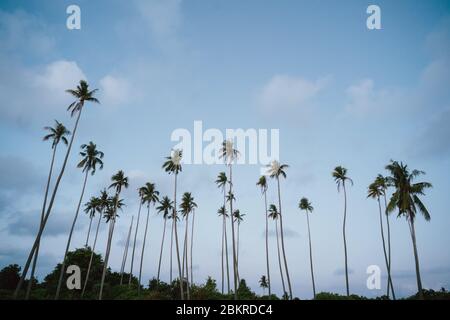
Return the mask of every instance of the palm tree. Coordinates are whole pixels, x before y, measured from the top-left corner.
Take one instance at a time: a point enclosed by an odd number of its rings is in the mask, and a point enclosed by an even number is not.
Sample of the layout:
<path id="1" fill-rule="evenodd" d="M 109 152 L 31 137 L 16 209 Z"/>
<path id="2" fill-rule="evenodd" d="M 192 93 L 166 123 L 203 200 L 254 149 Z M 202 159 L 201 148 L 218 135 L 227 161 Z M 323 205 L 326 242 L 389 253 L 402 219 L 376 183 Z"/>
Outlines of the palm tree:
<path id="1" fill-rule="evenodd" d="M 193 276 L 193 246 L 194 232 L 195 218 L 195 214 L 196 210 L 194 209 L 198 206 L 195 206 L 192 211 L 192 218 L 191 229 L 191 233 L 190 252 L 190 268 L 191 276 L 190 280 L 192 285 L 194 283 Z"/>
<path id="2" fill-rule="evenodd" d="M 98 165 L 100 170 L 103 168 L 103 163 L 102 159 L 104 156 L 104 152 L 98 151 L 96 145 L 92 141 L 88 144 L 84 144 L 80 147 L 83 151 L 79 154 L 84 158 L 78 163 L 77 167 L 82 169 L 85 174 L 83 185 L 80 197 L 75 214 L 70 231 L 64 255 L 63 262 L 61 268 L 55 299 L 59 298 L 62 283 L 65 270 L 65 266 L 66 262 L 67 254 L 69 250 L 72 237 L 82 202 L 89 174 L 94 175 Z"/>
<path id="3" fill-rule="evenodd" d="M 189 277 L 188 262 L 188 234 L 189 218 L 189 214 L 194 211 L 197 206 L 190 192 L 185 192 L 182 197 L 182 200 L 180 206 L 180 210 L 183 217 L 186 221 L 185 226 L 185 234 L 182 259 L 183 263 L 182 270 L 182 278 L 185 274 L 184 271 L 186 271 L 187 291 L 187 299 L 190 299 Z"/>
<path id="4" fill-rule="evenodd" d="M 177 209 L 176 202 L 177 196 L 176 198 L 177 186 L 177 179 L 178 173 L 182 171 L 182 167 L 181 163 L 182 157 L 182 150 L 177 149 L 172 152 L 171 156 L 166 157 L 166 161 L 164 163 L 162 167 L 169 174 L 174 174 L 174 201 L 172 219 L 172 228 L 175 235 L 175 241 L 177 258 L 179 273 L 181 299 L 184 299 L 184 291 L 182 283 L 182 276 L 179 246 L 177 227 Z"/>
<path id="5" fill-rule="evenodd" d="M 261 191 L 264 196 L 265 212 L 265 239 L 266 261 L 267 281 L 268 287 L 269 297 L 271 297 L 271 286 L 270 275 L 269 260 L 269 256 L 268 235 L 268 219 L 267 198 L 267 189 L 268 189 L 266 176 L 261 176 L 256 184 L 258 186 L 261 188 Z"/>
<path id="6" fill-rule="evenodd" d="M 394 186 L 395 190 L 388 205 L 388 211 L 391 212 L 397 208 L 399 216 L 404 216 L 408 222 L 413 246 L 417 282 L 419 298 L 423 300 L 423 293 L 420 272 L 419 259 L 418 255 L 416 237 L 414 223 L 418 210 L 428 222 L 431 218 L 429 212 L 419 197 L 425 195 L 425 190 L 428 188 L 432 188 L 432 184 L 427 182 L 414 182 L 415 179 L 421 175 L 425 174 L 425 172 L 418 170 L 412 170 L 411 173 L 406 165 L 392 160 L 385 168 L 392 174 L 387 180 Z"/>
<path id="7" fill-rule="evenodd" d="M 97 197 L 92 196 L 90 199 L 85 205 L 85 207 L 84 212 L 89 215 L 90 222 L 89 225 L 87 238 L 85 246 L 86 248 L 88 247 L 90 230 L 91 229 L 92 221 L 98 211 L 98 210 L 100 206 L 100 199 Z"/>
<path id="8" fill-rule="evenodd" d="M 338 190 L 339 192 L 342 186 L 344 193 L 344 209 L 343 230 L 344 252 L 345 260 L 345 264 L 346 286 L 346 291 L 348 297 L 350 295 L 349 291 L 348 268 L 347 254 L 346 235 L 346 224 L 347 206 L 346 183 L 348 181 L 353 185 L 352 179 L 347 176 L 347 169 L 341 166 L 337 166 L 332 173 L 332 175 L 337 185 Z"/>
<path id="9" fill-rule="evenodd" d="M 269 212 L 269 218 L 272 218 L 275 222 L 276 235 L 277 249 L 278 262 L 280 273 L 282 283 L 283 291 L 283 295 L 287 294 L 286 293 L 285 283 L 284 278 L 282 265 L 281 258 L 279 238 L 279 233 L 278 228 L 279 230 L 278 223 L 279 213 L 276 206 L 274 204 L 270 204 L 268 212 Z"/>
<path id="10" fill-rule="evenodd" d="M 285 164 L 281 164 L 275 160 L 267 167 L 269 168 L 268 173 L 271 178 L 275 178 L 277 181 L 278 200 L 279 208 L 280 233 L 281 237 L 281 246 L 282 250 L 285 269 L 286 273 L 286 277 L 288 285 L 290 300 L 293 296 L 292 294 L 292 290 L 289 273 L 287 259 L 285 251 L 284 238 L 283 217 L 282 212 L 281 201 L 280 180 L 280 176 L 286 178 L 286 174 L 285 171 L 289 166 Z"/>
<path id="11" fill-rule="evenodd" d="M 96 245 L 98 236 L 99 229 L 101 221 L 102 216 L 107 208 L 109 204 L 109 198 L 108 194 L 106 190 L 102 190 L 99 198 L 95 198 L 94 203 L 98 202 L 97 211 L 99 214 L 99 218 L 97 223 L 96 232 L 92 248 L 91 249 L 91 254 L 89 263 L 83 288 L 81 295 L 81 297 L 83 297 L 86 289 L 90 273 L 91 268 Z M 86 206 L 86 208 L 93 205 L 88 203 L 84 206 Z M 91 202 L 94 198 L 91 198 Z"/>
<path id="12" fill-rule="evenodd" d="M 307 220 L 308 233 L 309 243 L 310 264 L 311 273 L 313 290 L 313 296 L 315 299 L 316 295 L 315 284 L 313 266 L 312 246 L 310 230 L 309 217 L 309 215 L 314 209 L 312 205 L 307 198 L 301 198 L 299 205 L 300 210 L 304 210 L 306 214 Z"/>
<path id="13" fill-rule="evenodd" d="M 121 169 L 115 174 L 113 175 L 111 179 L 113 183 L 108 187 L 115 189 L 115 195 L 112 200 L 114 205 L 110 207 L 110 212 L 113 216 L 107 217 L 107 222 L 109 218 L 111 221 L 109 229 L 108 239 L 106 251 L 105 255 L 104 264 L 101 282 L 100 286 L 99 299 L 100 300 L 102 299 L 104 283 L 107 270 L 111 247 L 112 240 L 117 214 L 117 210 L 120 204 L 120 194 L 123 188 L 129 188 L 128 178 Z"/>
<path id="14" fill-rule="evenodd" d="M 138 190 L 140 202 L 139 200 L 139 207 L 136 226 L 134 237 L 134 239 L 132 253 L 130 271 L 130 273 L 128 286 L 130 287 L 132 278 L 134 261 L 135 250 L 137 238 L 138 231 L 139 227 L 140 215 L 143 202 L 143 199 L 142 188 L 138 189 Z"/>
<path id="15" fill-rule="evenodd" d="M 159 261 L 158 265 L 157 282 L 159 285 L 160 278 L 160 274 L 161 264 L 163 252 L 164 242 L 165 238 L 166 226 L 167 219 L 171 218 L 170 217 L 170 213 L 173 208 L 173 201 L 172 201 L 166 196 L 164 196 L 160 202 L 160 207 L 159 205 L 156 209 L 158 213 L 159 213 L 163 212 L 163 216 L 164 222 L 162 239 L 160 253 Z"/>
<path id="16" fill-rule="evenodd" d="M 147 214 L 145 227 L 144 232 L 144 236 L 141 255 L 140 264 L 139 276 L 138 291 L 138 296 L 140 292 L 143 261 L 147 234 L 148 226 L 150 211 L 150 206 L 156 204 L 154 203 L 159 202 L 159 191 L 156 190 L 154 183 L 147 182 L 144 187 L 140 188 L 143 196 L 143 202 L 147 204 Z"/>
<path id="17" fill-rule="evenodd" d="M 53 150 L 49 172 L 46 186 L 43 204 L 42 208 L 41 215 L 40 223 L 42 224 L 44 218 L 49 189 L 52 175 L 55 157 L 58 144 L 62 141 L 66 146 L 68 143 L 66 136 L 70 135 L 70 133 L 63 124 L 55 120 L 55 127 L 46 127 L 43 129 L 49 131 L 49 133 L 43 137 L 44 142 L 50 140 L 52 141 L 51 149 Z M 31 272 L 30 279 L 28 283 L 25 300 L 26 299 L 28 300 L 31 292 L 31 288 L 34 281 L 34 277 L 39 251 L 40 240 L 35 251 Z"/>
<path id="18" fill-rule="evenodd" d="M 13 296 L 16 299 L 22 287 L 24 280 L 27 275 L 30 264 L 37 247 L 40 242 L 41 237 L 46 225 L 48 219 L 51 213 L 56 195 L 68 160 L 81 115 L 85 102 L 92 102 L 99 103 L 99 101 L 93 96 L 98 89 L 90 90 L 86 81 L 82 80 L 75 90 L 65 90 L 77 99 L 68 107 L 68 111 L 71 111 L 71 115 L 73 116 L 77 114 L 76 120 L 72 134 L 60 172 L 55 183 L 49 205 L 46 209 L 46 213 L 41 224 L 37 235 L 29 254 Z"/>
<path id="19" fill-rule="evenodd" d="M 262 275 L 259 281 L 260 285 L 260 286 L 263 290 L 263 295 L 265 295 L 265 289 L 269 287 L 269 285 L 267 279 L 265 275 Z"/>
<path id="20" fill-rule="evenodd" d="M 374 181 L 376 182 L 371 183 L 368 188 L 368 193 L 367 197 L 370 198 L 376 199 L 378 203 L 379 211 L 380 228 L 383 248 L 383 251 L 388 274 L 388 276 L 387 297 L 389 298 L 390 292 L 389 293 L 389 288 L 393 286 L 389 285 L 392 284 L 390 269 L 389 261 L 387 252 L 386 247 L 383 224 L 382 215 L 382 211 L 380 197 L 384 195 L 384 191 L 377 182 L 377 180 Z M 394 290 L 393 293 L 394 295 Z"/>
<path id="21" fill-rule="evenodd" d="M 234 211 L 233 216 L 237 225 L 237 252 L 236 256 L 237 260 L 237 266 L 239 266 L 239 242 L 240 236 L 239 238 L 240 232 L 240 225 L 243 220 L 243 217 L 246 215 L 240 213 L 240 209 L 239 211 L 238 209 Z M 238 278 L 239 280 L 239 277 Z"/>
<path id="22" fill-rule="evenodd" d="M 225 165 L 227 165 L 229 169 L 229 198 L 230 214 L 234 213 L 233 206 L 234 196 L 232 190 L 233 185 L 232 178 L 232 166 L 233 162 L 237 159 L 239 155 L 239 151 L 235 149 L 231 140 L 226 140 L 222 142 L 222 147 L 220 151 L 220 157 L 224 159 Z M 238 276 L 238 269 L 236 251 L 235 231 L 234 227 L 234 223 L 232 217 L 230 217 L 232 236 L 233 267 L 234 291 L 234 299 L 237 300 Z"/>
<path id="23" fill-rule="evenodd" d="M 226 184 L 228 183 L 228 179 L 225 172 L 220 172 L 215 182 L 220 189 L 221 187 L 224 198 L 223 202 L 224 200 L 223 206 L 219 209 L 218 214 L 223 218 L 222 225 L 222 295 L 224 292 L 224 256 L 226 260 L 227 286 L 227 292 L 230 293 L 230 281 L 229 272 L 228 249 L 227 233 L 226 220 L 228 216 L 226 210 Z M 224 248 L 225 250 L 225 257 L 224 254 Z"/>
<path id="24" fill-rule="evenodd" d="M 120 274 L 120 285 L 124 284 L 123 283 L 123 276 L 126 263 L 127 259 L 128 252 L 130 239 L 133 225 L 134 220 L 134 216 L 132 216 L 132 219 L 130 224 L 129 231 L 127 237 L 126 243 L 124 248 L 124 252 L 122 262 Z"/>
<path id="25" fill-rule="evenodd" d="M 380 174 L 376 178 L 374 182 L 382 192 L 384 200 L 384 210 L 386 219 L 387 231 L 387 247 L 388 254 L 387 252 L 388 258 L 388 277 L 390 277 L 390 281 L 388 281 L 387 286 L 387 295 L 389 298 L 390 288 L 392 291 L 392 295 L 394 300 L 396 299 L 392 280 L 391 271 L 391 242 L 390 229 L 389 212 L 387 209 L 387 189 L 389 188 L 390 184 L 387 178 Z"/>

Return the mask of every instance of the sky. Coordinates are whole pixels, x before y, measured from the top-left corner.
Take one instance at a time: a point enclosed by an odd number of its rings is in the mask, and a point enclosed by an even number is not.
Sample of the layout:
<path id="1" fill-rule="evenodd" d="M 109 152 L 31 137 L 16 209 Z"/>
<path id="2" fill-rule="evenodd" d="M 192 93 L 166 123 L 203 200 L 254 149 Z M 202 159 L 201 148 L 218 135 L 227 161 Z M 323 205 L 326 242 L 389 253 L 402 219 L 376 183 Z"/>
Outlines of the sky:
<path id="1" fill-rule="evenodd" d="M 114 270 L 119 271 L 127 232 L 133 215 L 136 219 L 139 201 L 136 189 L 148 181 L 154 182 L 161 195 L 173 195 L 173 178 L 160 169 L 164 159 L 176 143 L 170 139 L 174 130 L 184 128 L 193 133 L 194 121 L 203 121 L 203 129 L 279 129 L 280 161 L 289 165 L 287 178 L 281 181 L 287 257 L 295 297 L 312 298 L 305 214 L 298 209 L 299 198 L 308 196 L 314 207 L 310 221 L 317 291 L 345 292 L 343 244 L 342 240 L 343 194 L 338 191 L 330 173 L 338 165 L 344 165 L 355 184 L 348 188 L 347 235 L 351 292 L 371 296 L 384 295 L 386 276 L 376 201 L 367 198 L 367 186 L 391 159 L 403 161 L 413 168 L 426 171 L 423 179 L 434 184 L 423 199 L 432 216 L 430 223 L 417 217 L 416 229 L 423 284 L 425 288 L 450 288 L 449 215 L 447 202 L 450 185 L 450 89 L 450 3 L 446 1 L 255 1 L 158 0 L 146 1 L 1 1 L 0 5 L 0 206 L 0 267 L 13 263 L 23 265 L 36 235 L 51 152 L 50 144 L 42 141 L 43 128 L 57 119 L 72 130 L 74 123 L 66 109 L 73 99 L 63 90 L 75 87 L 79 80 L 86 79 L 92 88 L 98 88 L 99 105 L 87 104 L 83 113 L 72 153 L 42 240 L 37 275 L 40 280 L 62 259 L 69 229 L 81 190 L 83 175 L 76 165 L 80 159 L 78 146 L 93 140 L 104 154 L 105 167 L 88 180 L 86 199 L 109 185 L 111 176 L 121 168 L 130 179 L 130 187 L 122 193 L 126 205 L 116 225 L 110 262 Z M 216 175 L 227 168 L 223 165 L 186 165 L 179 177 L 179 194 L 190 190 L 197 203 L 193 261 L 195 282 L 202 282 L 209 276 L 216 278 L 220 289 L 221 221 L 216 212 L 222 202 L 222 195 L 214 183 Z M 264 201 L 256 185 L 262 165 L 236 165 L 233 172 L 236 206 L 246 217 L 240 228 L 240 274 L 256 292 L 262 293 L 257 281 L 265 273 L 264 220 Z M 391 218 L 393 282 L 398 296 L 412 295 L 416 289 L 413 249 L 406 221 L 393 214 Z M 144 257 L 143 283 L 156 275 L 163 220 L 151 207 L 147 250 Z M 272 285 L 276 293 L 281 294 L 281 283 L 277 268 L 275 231 L 271 224 L 270 249 Z M 90 219 L 83 212 L 77 223 L 71 249 L 83 247 Z M 379 265 L 382 271 L 382 290 L 369 290 L 366 285 L 369 265 Z M 372 3 L 381 8 L 381 30 L 369 30 L 366 26 L 367 8 Z M 81 30 L 68 30 L 66 7 L 75 3 L 81 8 Z M 270 181 L 268 193 L 268 203 L 277 203 L 276 182 Z M 102 225 L 98 249 L 103 255 L 106 245 L 106 226 Z M 163 256 L 162 279 L 168 280 L 168 245 Z M 60 167 L 64 150 L 59 148 L 56 168 Z M 138 238 L 144 238 L 142 226 Z"/>

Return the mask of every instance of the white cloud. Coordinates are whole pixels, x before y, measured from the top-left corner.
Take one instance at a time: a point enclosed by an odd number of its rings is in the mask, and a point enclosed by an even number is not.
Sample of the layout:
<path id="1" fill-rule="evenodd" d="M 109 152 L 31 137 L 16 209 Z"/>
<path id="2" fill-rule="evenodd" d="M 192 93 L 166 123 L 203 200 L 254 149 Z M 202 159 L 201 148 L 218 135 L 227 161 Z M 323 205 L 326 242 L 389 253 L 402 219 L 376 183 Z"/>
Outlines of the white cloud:
<path id="1" fill-rule="evenodd" d="M 281 109 L 286 109 L 303 108 L 309 106 L 311 102 L 326 85 L 328 84 L 330 77 L 319 78 L 315 81 L 311 81 L 300 77 L 296 77 L 285 75 L 275 75 L 263 88 L 259 96 L 259 102 L 264 111 L 273 111 Z"/>
<path id="2" fill-rule="evenodd" d="M 357 83 L 349 86 L 346 90 L 347 102 L 345 109 L 349 114 L 360 116 L 364 116 L 368 114 L 380 111 L 392 106 L 394 101 L 398 101 L 398 96 L 401 92 L 391 92 L 386 89 L 376 91 L 374 81 L 371 79 L 363 79 Z"/>
<path id="3" fill-rule="evenodd" d="M 100 99 L 103 105 L 112 106 L 119 105 L 128 101 L 131 96 L 130 91 L 130 87 L 129 83 L 126 79 L 109 75 L 107 75 L 100 80 Z"/>

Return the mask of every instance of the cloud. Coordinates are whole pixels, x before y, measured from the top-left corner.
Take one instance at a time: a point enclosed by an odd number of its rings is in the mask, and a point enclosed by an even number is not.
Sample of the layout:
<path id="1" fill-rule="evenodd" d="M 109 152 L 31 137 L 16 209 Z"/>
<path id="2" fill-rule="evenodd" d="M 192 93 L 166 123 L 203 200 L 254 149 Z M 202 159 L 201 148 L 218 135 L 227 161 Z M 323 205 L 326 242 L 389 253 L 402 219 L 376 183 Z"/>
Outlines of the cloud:
<path id="1" fill-rule="evenodd" d="M 312 81 L 301 77 L 295 77 L 287 75 L 275 75 L 262 89 L 258 97 L 258 101 L 263 110 L 267 112 L 273 112 L 277 110 L 303 108 L 308 107 L 321 90 L 323 90 L 329 82 L 330 78 L 329 76 Z"/>
<path id="2" fill-rule="evenodd" d="M 363 79 L 357 83 L 349 86 L 346 91 L 347 99 L 348 101 L 345 107 L 345 110 L 350 113 L 356 115 L 365 115 L 369 113 L 373 113 L 379 110 L 385 106 L 384 101 L 390 99 L 389 94 L 387 90 L 376 91 L 374 88 L 374 83 L 372 79 Z"/>
<path id="3" fill-rule="evenodd" d="M 130 85 L 126 79 L 109 75 L 107 75 L 100 80 L 100 100 L 104 105 L 111 106 L 115 106 L 120 105 L 125 103 L 129 103 L 130 96 L 132 97 Z"/>
<path id="4" fill-rule="evenodd" d="M 345 268 L 337 268 L 339 269 L 335 269 L 333 273 L 336 277 L 337 276 L 345 275 Z M 352 268 L 348 268 L 348 274 L 354 274 L 354 270 Z"/>

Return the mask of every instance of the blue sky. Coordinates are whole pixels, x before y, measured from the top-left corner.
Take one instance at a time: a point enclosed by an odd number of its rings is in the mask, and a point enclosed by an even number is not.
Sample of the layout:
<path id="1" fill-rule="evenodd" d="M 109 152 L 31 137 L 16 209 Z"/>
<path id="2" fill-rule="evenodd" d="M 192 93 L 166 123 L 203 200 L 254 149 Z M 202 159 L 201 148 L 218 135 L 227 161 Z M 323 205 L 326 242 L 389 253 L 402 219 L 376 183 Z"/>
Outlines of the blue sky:
<path id="1" fill-rule="evenodd" d="M 23 263 L 36 231 L 51 148 L 41 140 L 44 126 L 57 119 L 71 128 L 74 123 L 65 110 L 71 99 L 64 91 L 84 78 L 99 91 L 100 105 L 87 105 L 74 146 L 93 140 L 105 154 L 105 167 L 89 181 L 87 197 L 109 184 L 110 175 L 122 168 L 130 178 L 131 185 L 124 195 L 127 206 L 117 225 L 111 260 L 113 269 L 120 269 L 124 240 L 132 216 L 137 214 L 137 188 L 148 180 L 155 182 L 163 195 L 172 195 L 172 179 L 161 170 L 163 159 L 173 146 L 169 136 L 177 128 L 193 129 L 193 120 L 202 120 L 204 128 L 280 129 L 280 161 L 291 165 L 282 187 L 287 239 L 286 247 L 295 296 L 311 298 L 305 218 L 296 207 L 301 196 L 308 196 L 315 208 L 311 221 L 318 291 L 344 292 L 343 247 L 341 239 L 342 199 L 330 175 L 336 165 L 345 165 L 355 183 L 349 190 L 348 235 L 351 292 L 373 296 L 384 292 L 366 289 L 366 267 L 375 263 L 384 269 L 376 202 L 366 199 L 366 187 L 392 157 L 427 172 L 425 178 L 435 186 L 424 199 L 433 217 L 427 224 L 420 216 L 416 227 L 424 286 L 431 288 L 450 287 L 450 255 L 447 247 L 450 218 L 446 204 L 449 189 L 450 117 L 450 4 L 446 1 L 375 1 L 381 8 L 382 29 L 369 31 L 366 27 L 368 1 L 167 1 L 76 1 L 81 9 L 81 30 L 67 30 L 65 9 L 72 1 L 2 1 L 0 5 L 0 138 L 1 143 L 0 226 L 0 265 Z M 224 166 L 186 165 L 180 177 L 180 192 L 191 191 L 198 204 L 194 259 L 194 280 L 204 279 L 210 275 L 220 280 L 220 221 L 215 212 L 221 203 L 221 195 L 212 182 Z M 235 169 L 236 206 L 248 216 L 241 226 L 241 275 L 257 291 L 259 278 L 264 272 L 263 201 L 255 184 L 259 175 L 260 166 L 246 165 Z M 42 277 L 63 257 L 64 245 L 81 187 L 82 175 L 75 167 L 79 157 L 75 147 L 44 237 L 38 275 Z M 394 284 L 399 295 L 411 294 L 415 289 L 413 252 L 406 222 L 392 216 Z M 162 219 L 152 212 L 148 249 L 145 256 L 145 281 L 156 273 Z M 83 246 L 89 219 L 81 216 L 72 248 Z M 272 270 L 276 271 L 275 238 L 271 237 Z M 275 185 L 270 184 L 269 201 L 276 202 Z M 273 273 L 273 285 L 279 293 L 281 286 L 278 275 Z M 106 235 L 103 231 L 100 250 L 104 251 Z M 166 255 L 163 278 L 168 276 Z"/>

